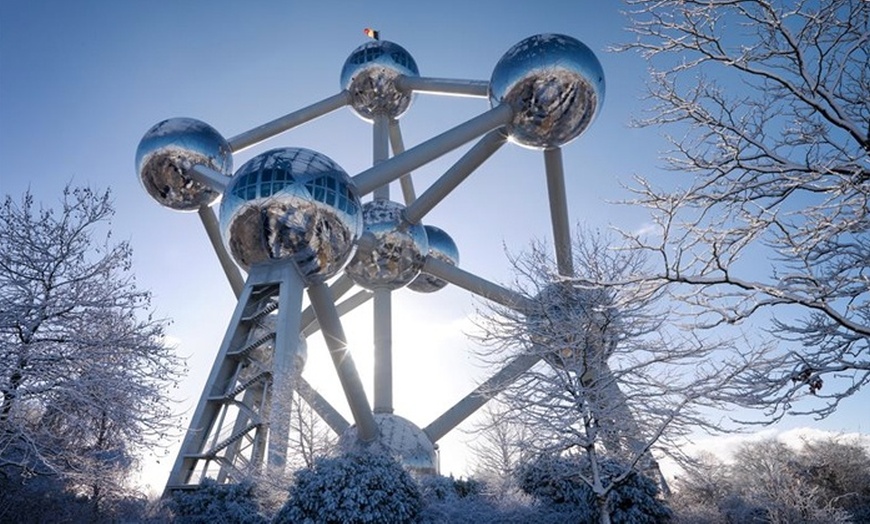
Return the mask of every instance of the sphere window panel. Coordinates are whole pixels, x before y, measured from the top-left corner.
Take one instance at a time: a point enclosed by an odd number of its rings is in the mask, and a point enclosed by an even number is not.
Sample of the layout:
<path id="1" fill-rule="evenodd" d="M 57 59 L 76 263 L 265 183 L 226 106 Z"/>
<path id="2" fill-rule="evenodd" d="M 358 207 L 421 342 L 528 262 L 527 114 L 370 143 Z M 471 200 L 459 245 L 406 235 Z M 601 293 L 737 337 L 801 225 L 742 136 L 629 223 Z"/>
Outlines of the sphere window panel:
<path id="1" fill-rule="evenodd" d="M 335 207 L 349 214 L 355 214 L 359 212 L 359 207 L 355 204 L 354 195 L 348 185 L 341 182 L 332 177 L 321 177 L 305 182 L 304 186 L 311 194 L 314 199 L 327 205 Z"/>
<path id="2" fill-rule="evenodd" d="M 363 64 L 375 60 L 383 54 L 383 49 L 379 47 L 366 47 L 352 54 L 348 61 L 354 64 Z"/>
<path id="3" fill-rule="evenodd" d="M 391 52 L 391 59 L 398 64 L 410 69 L 416 69 L 416 64 L 411 64 L 410 56 L 405 53 L 399 52 Z"/>

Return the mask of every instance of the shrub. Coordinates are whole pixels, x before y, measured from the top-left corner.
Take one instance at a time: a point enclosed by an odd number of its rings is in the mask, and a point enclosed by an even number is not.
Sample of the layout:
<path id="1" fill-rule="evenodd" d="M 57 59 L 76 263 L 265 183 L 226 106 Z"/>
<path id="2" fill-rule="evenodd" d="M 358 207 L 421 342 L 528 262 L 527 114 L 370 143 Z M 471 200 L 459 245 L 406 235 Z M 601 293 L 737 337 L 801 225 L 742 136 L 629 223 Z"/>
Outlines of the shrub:
<path id="1" fill-rule="evenodd" d="M 568 514 L 576 521 L 595 522 L 599 520 L 598 496 L 583 478 L 589 478 L 590 468 L 588 461 L 574 457 L 542 456 L 523 465 L 518 472 L 520 489 L 536 498 L 543 510 Z M 635 471 L 631 471 L 626 477 L 615 483 L 608 494 L 602 496 L 606 496 L 612 524 L 629 523 L 636 524 L 669 522 L 672 518 L 672 512 L 658 496 L 658 487 L 655 482 Z M 604 489 L 626 471 L 626 467 L 618 462 L 610 459 L 602 459 L 598 463 Z"/>
<path id="2" fill-rule="evenodd" d="M 392 458 L 377 454 L 355 452 L 336 457 L 317 459 L 312 467 L 297 471 L 286 503 L 274 519 L 275 523 L 313 524 L 330 523 L 353 523 L 386 524 L 412 522 L 417 520 L 423 506 L 421 493 L 411 476 Z"/>
<path id="3" fill-rule="evenodd" d="M 268 521 L 260 512 L 254 492 L 254 485 L 248 481 L 238 484 L 219 484 L 211 479 L 205 479 L 198 489 L 191 491 L 179 491 L 174 493 L 168 504 L 175 517 L 176 524 L 260 524 Z"/>

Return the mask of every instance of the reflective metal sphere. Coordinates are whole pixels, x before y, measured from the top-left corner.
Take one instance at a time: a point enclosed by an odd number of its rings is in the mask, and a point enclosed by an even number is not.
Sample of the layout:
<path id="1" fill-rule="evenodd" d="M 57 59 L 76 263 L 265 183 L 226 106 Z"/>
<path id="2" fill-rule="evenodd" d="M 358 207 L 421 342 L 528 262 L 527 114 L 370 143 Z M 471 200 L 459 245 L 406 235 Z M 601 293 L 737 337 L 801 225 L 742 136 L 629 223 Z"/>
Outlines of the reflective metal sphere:
<path id="1" fill-rule="evenodd" d="M 363 443 L 358 440 L 356 426 L 352 426 L 342 434 L 339 440 L 339 447 L 346 452 L 357 450 L 365 446 L 366 450 L 391 456 L 412 472 L 420 474 L 437 474 L 437 458 L 434 445 L 420 428 L 404 418 L 392 414 L 376 413 L 374 417 L 379 429 L 379 434 L 374 442 Z"/>
<path id="2" fill-rule="evenodd" d="M 371 250 L 359 249 L 345 270 L 348 276 L 357 284 L 369 290 L 382 289 L 395 290 L 407 285 L 418 275 L 425 261 L 425 256 L 429 248 L 425 229 L 421 224 L 408 224 L 401 216 L 405 206 L 395 202 L 383 199 L 375 199 L 364 204 L 362 210 L 365 234 L 373 236 L 374 244 Z"/>
<path id="3" fill-rule="evenodd" d="M 187 118 L 174 118 L 160 122 L 147 131 L 139 143 L 136 155 L 136 169 L 141 182 L 148 194 L 163 206 L 180 211 L 194 211 L 205 205 L 211 205 L 221 194 L 188 177 L 187 172 L 193 165 L 204 165 L 229 177 L 232 173 L 232 153 L 227 142 L 214 128 L 198 120 Z"/>
<path id="4" fill-rule="evenodd" d="M 341 167 L 324 155 L 304 148 L 280 148 L 268 151 L 249 160 L 234 175 L 226 189 L 220 207 L 220 218 L 223 237 L 233 258 L 247 271 L 252 265 L 271 260 L 292 260 L 297 266 L 307 283 L 322 282 L 340 271 L 353 254 L 355 243 L 362 231 L 362 217 L 359 197 L 351 179 Z"/>
<path id="5" fill-rule="evenodd" d="M 457 246 L 451 237 L 441 229 L 434 226 L 426 225 L 424 228 L 426 232 L 429 246 L 428 255 L 442 261 L 455 266 L 459 264 L 459 255 Z M 436 292 L 446 286 L 447 282 L 422 271 L 407 287 L 414 291 L 426 293 Z"/>
<path id="6" fill-rule="evenodd" d="M 527 38 L 512 47 L 497 63 L 490 79 L 490 102 L 493 107 L 503 103 L 509 104 L 514 112 L 514 118 L 508 129 L 510 138 L 521 145 L 543 149 L 561 146 L 576 138 L 589 126 L 600 110 L 605 92 L 604 73 L 598 59 L 586 45 L 569 36 L 554 34 L 542 34 Z"/>
<path id="7" fill-rule="evenodd" d="M 603 288 L 579 287 L 570 283 L 557 283 L 548 285 L 534 300 L 535 309 L 527 313 L 527 328 L 531 342 L 550 351 L 545 359 L 551 364 L 561 367 L 569 367 L 583 362 L 587 363 L 596 362 L 603 364 L 610 357 L 618 342 L 620 316 L 613 304 L 613 299 L 609 291 Z"/>
<path id="8" fill-rule="evenodd" d="M 351 105 L 361 118 L 371 121 L 378 114 L 394 118 L 401 116 L 408 108 L 412 100 L 412 92 L 399 89 L 395 80 L 400 76 L 419 76 L 417 65 L 409 53 L 399 45 L 388 41 L 371 41 L 359 47 L 350 54 L 343 67 L 340 80 L 341 87 L 351 94 Z"/>

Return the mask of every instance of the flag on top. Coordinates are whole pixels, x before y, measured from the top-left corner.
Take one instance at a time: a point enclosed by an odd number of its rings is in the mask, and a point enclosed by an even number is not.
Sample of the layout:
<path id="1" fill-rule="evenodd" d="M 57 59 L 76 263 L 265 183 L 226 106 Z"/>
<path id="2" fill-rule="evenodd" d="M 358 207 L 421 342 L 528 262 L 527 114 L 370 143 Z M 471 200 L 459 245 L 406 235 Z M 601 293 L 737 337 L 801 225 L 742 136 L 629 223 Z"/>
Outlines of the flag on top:
<path id="1" fill-rule="evenodd" d="M 375 40 L 379 40 L 379 31 L 374 30 L 370 28 L 365 28 L 364 30 L 364 34 L 369 37 Z"/>

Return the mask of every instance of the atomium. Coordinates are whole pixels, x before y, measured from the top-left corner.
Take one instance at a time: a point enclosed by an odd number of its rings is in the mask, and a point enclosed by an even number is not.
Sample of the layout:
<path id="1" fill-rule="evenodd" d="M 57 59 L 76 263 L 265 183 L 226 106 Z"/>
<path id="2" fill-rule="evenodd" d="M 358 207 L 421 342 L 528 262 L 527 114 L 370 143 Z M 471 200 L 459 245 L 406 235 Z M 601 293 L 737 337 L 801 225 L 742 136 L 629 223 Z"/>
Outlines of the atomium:
<path id="1" fill-rule="evenodd" d="M 361 206 L 354 186 L 348 175 L 334 162 L 324 155 L 304 148 L 278 148 L 261 154 L 246 162 L 231 179 L 220 206 L 220 218 L 223 236 L 231 254 L 241 267 L 247 269 L 256 264 L 271 260 L 292 259 L 307 283 L 321 282 L 337 274 L 351 257 L 362 228 Z"/>
<path id="2" fill-rule="evenodd" d="M 579 136 L 591 124 L 601 107 L 605 92 L 604 75 L 599 61 L 588 47 L 572 37 L 555 34 L 543 34 L 530 37 L 513 46 L 500 60 L 494 68 L 490 82 L 490 105 L 508 104 L 514 110 L 514 117 L 508 128 L 509 137 L 520 145 L 544 149 L 562 146 Z"/>
<path id="3" fill-rule="evenodd" d="M 427 237 L 429 249 L 428 256 L 442 261 L 454 266 L 459 265 L 459 254 L 457 246 L 451 237 L 441 229 L 430 225 L 424 226 Z M 448 283 L 444 280 L 427 273 L 423 271 L 408 285 L 408 289 L 418 292 L 429 293 L 437 291 L 445 287 Z"/>
<path id="4" fill-rule="evenodd" d="M 620 321 L 611 297 L 601 290 L 554 283 L 532 300 L 460 269 L 457 245 L 443 230 L 418 221 L 503 143 L 505 139 L 544 152 L 553 227 L 561 276 L 570 277 L 570 245 L 562 246 L 568 227 L 560 147 L 583 133 L 599 112 L 604 96 L 604 74 L 592 51 L 572 37 L 548 34 L 529 37 L 511 48 L 495 66 L 489 81 L 421 78 L 412 55 L 396 43 L 373 41 L 356 48 L 344 63 L 340 77 L 341 93 L 226 140 L 205 123 L 189 119 L 171 119 L 154 126 L 143 138 L 136 156 L 136 170 L 147 192 L 164 206 L 180 210 L 197 210 L 238 300 L 237 305 L 165 489 L 188 489 L 212 473 L 222 483 L 240 480 L 269 468 L 285 468 L 290 416 L 283 394 L 294 388 L 338 436 L 343 450 L 363 448 L 391 455 L 417 474 L 438 472 L 437 441 L 484 405 L 490 397 L 543 359 L 556 366 L 574 365 L 584 357 L 593 357 L 603 369 L 617 341 L 611 323 Z M 525 315 L 532 345 L 549 347 L 547 355 L 520 356 L 423 428 L 393 413 L 391 293 L 404 288 L 429 294 L 450 283 Z M 348 104 L 364 120 L 373 122 L 374 167 L 352 178 L 328 156 L 300 147 L 279 147 L 254 156 L 232 175 L 232 154 Z M 404 152 L 397 119 L 408 110 L 416 91 L 487 98 L 491 110 Z M 367 398 L 341 324 L 341 317 L 369 299 L 373 300 L 374 340 L 374 409 Z M 353 419 L 350 423 L 301 376 L 307 354 L 306 336 L 321 331 Z M 409 172 L 483 135 L 478 143 L 416 200 Z M 401 179 L 405 204 L 389 201 L 389 183 Z M 221 198 L 218 221 L 208 206 Z M 371 200 L 362 205 L 359 192 L 374 193 Z M 343 299 L 354 285 L 365 289 Z M 243 283 L 238 267 L 249 273 Z"/>
<path id="5" fill-rule="evenodd" d="M 352 52 L 346 61 L 342 70 L 340 79 L 341 87 L 349 92 L 351 97 L 351 106 L 364 120 L 371 121 L 377 114 L 397 119 L 408 110 L 412 100 L 412 92 L 398 88 L 397 80 L 402 76 L 418 76 L 419 72 L 416 63 L 410 54 L 403 47 L 388 41 L 373 41 L 362 45 Z"/>
<path id="6" fill-rule="evenodd" d="M 407 285 L 415 279 L 422 269 L 429 246 L 424 225 L 406 223 L 401 216 L 405 206 L 396 202 L 383 199 L 375 199 L 363 204 L 363 219 L 365 234 L 371 237 L 373 243 L 371 249 L 359 249 L 345 269 L 346 274 L 357 284 L 369 290 L 382 289 L 395 290 Z"/>
<path id="7" fill-rule="evenodd" d="M 163 206 L 180 211 L 193 211 L 213 203 L 220 197 L 220 192 L 193 180 L 187 172 L 195 165 L 202 165 L 228 177 L 232 174 L 232 156 L 228 143 L 214 128 L 203 122 L 189 118 L 173 118 L 162 121 L 149 129 L 140 141 L 136 155 L 136 169 L 140 180 L 147 193 Z"/>

